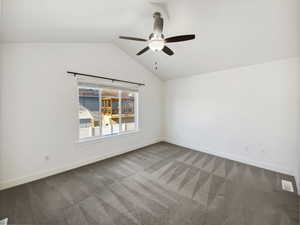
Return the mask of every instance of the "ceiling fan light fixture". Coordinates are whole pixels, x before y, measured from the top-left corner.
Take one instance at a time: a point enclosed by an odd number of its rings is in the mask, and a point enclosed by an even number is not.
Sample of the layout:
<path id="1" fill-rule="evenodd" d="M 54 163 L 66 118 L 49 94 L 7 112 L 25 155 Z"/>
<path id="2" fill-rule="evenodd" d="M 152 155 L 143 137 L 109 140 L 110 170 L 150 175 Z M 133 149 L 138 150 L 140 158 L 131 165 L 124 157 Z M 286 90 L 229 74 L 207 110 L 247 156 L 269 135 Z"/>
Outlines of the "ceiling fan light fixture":
<path id="1" fill-rule="evenodd" d="M 155 52 L 161 51 L 164 47 L 165 43 L 164 39 L 153 39 L 151 40 L 150 40 L 148 45 L 151 50 Z"/>

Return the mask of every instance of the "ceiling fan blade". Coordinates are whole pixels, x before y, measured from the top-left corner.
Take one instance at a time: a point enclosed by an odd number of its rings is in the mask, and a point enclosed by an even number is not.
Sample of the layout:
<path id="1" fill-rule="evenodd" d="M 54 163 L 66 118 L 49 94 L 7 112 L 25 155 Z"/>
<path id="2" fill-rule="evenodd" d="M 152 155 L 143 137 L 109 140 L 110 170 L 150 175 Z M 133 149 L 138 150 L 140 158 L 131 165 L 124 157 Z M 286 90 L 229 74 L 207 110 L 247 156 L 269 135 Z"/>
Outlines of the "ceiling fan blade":
<path id="1" fill-rule="evenodd" d="M 176 42 L 186 41 L 190 40 L 195 39 L 195 35 L 193 34 L 189 35 L 182 35 L 170 37 L 165 39 L 166 44 L 167 43 Z"/>
<path id="2" fill-rule="evenodd" d="M 149 50 L 149 47 L 148 46 L 146 47 L 137 53 L 136 55 L 140 55 Z"/>
<path id="3" fill-rule="evenodd" d="M 137 41 L 144 41 L 144 42 L 148 41 L 148 40 L 141 38 L 131 37 L 123 36 L 119 36 L 120 39 L 123 39 Z"/>
<path id="4" fill-rule="evenodd" d="M 170 56 L 175 54 L 174 53 L 171 49 L 166 46 L 163 46 L 165 47 L 161 50 L 164 52 L 168 55 Z"/>

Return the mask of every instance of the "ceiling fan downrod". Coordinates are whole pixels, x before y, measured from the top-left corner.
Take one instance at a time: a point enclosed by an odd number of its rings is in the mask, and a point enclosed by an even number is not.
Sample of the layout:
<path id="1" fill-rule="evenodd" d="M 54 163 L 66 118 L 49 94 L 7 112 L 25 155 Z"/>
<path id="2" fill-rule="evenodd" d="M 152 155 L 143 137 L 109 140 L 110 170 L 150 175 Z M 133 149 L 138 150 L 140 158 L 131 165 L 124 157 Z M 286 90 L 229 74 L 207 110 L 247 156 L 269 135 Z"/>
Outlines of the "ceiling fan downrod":
<path id="1" fill-rule="evenodd" d="M 159 12 L 155 12 L 153 15 L 154 20 L 153 31 L 154 34 L 161 35 L 163 30 L 163 18 L 161 17 L 161 13 Z"/>

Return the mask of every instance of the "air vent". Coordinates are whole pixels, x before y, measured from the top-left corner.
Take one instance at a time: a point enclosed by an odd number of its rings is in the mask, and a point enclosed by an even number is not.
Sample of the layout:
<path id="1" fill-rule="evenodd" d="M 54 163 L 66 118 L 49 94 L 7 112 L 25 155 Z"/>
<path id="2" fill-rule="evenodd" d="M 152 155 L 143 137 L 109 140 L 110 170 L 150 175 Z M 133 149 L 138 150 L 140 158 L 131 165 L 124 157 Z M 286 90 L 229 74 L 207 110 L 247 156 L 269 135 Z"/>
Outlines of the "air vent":
<path id="1" fill-rule="evenodd" d="M 8 219 L 2 219 L 4 220 L 0 220 L 0 225 L 7 225 L 8 221 Z"/>
<path id="2" fill-rule="evenodd" d="M 284 191 L 293 192 L 294 192 L 294 188 L 292 182 L 291 181 L 283 180 L 282 179 L 281 185 L 282 183 L 282 188 Z"/>

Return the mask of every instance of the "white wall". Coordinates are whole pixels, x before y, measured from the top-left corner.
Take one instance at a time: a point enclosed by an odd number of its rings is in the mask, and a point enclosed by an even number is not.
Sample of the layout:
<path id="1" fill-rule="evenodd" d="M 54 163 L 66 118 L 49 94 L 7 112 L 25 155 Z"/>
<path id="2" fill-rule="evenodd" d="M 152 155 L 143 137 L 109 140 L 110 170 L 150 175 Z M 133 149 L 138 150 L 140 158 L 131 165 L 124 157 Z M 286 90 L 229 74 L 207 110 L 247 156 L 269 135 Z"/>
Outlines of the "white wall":
<path id="1" fill-rule="evenodd" d="M 161 140 L 161 113 L 162 83 L 159 79 L 139 65 L 131 58 L 112 44 L 102 44 L 4 44 L 0 45 L 2 49 L 1 55 L 2 59 L 1 67 L 0 130 L 0 146 L 1 152 L 0 171 L 2 188 L 8 187 L 74 167 L 126 151 L 132 150 Z M 112 137 L 92 142 L 78 143 L 78 119 L 77 90 L 75 78 L 66 75 L 67 70 L 96 74 L 107 74 L 115 78 L 147 83 L 140 91 L 140 132 L 123 136 Z M 44 159 L 47 155 L 51 158 L 48 162 Z"/>
<path id="2" fill-rule="evenodd" d="M 167 81 L 165 87 L 165 135 L 167 141 L 202 151 L 208 152 L 255 165 L 294 175 L 299 179 L 300 123 L 300 58 L 291 59 L 217 72 L 185 78 Z"/>
<path id="3" fill-rule="evenodd" d="M 2 131 L 1 124 L 3 124 L 2 118 L 2 114 L 3 110 L 1 110 L 2 105 L 2 101 L 3 91 L 2 93 L 3 87 L 3 82 L 2 77 L 3 79 L 2 66 L 2 61 L 3 55 L 1 54 L 2 52 L 2 45 L 0 45 L 0 188 L 1 186 L 3 174 L 3 170 L 1 164 L 2 166 L 2 152 L 3 154 L 2 147 L 2 137 L 1 133 Z"/>

